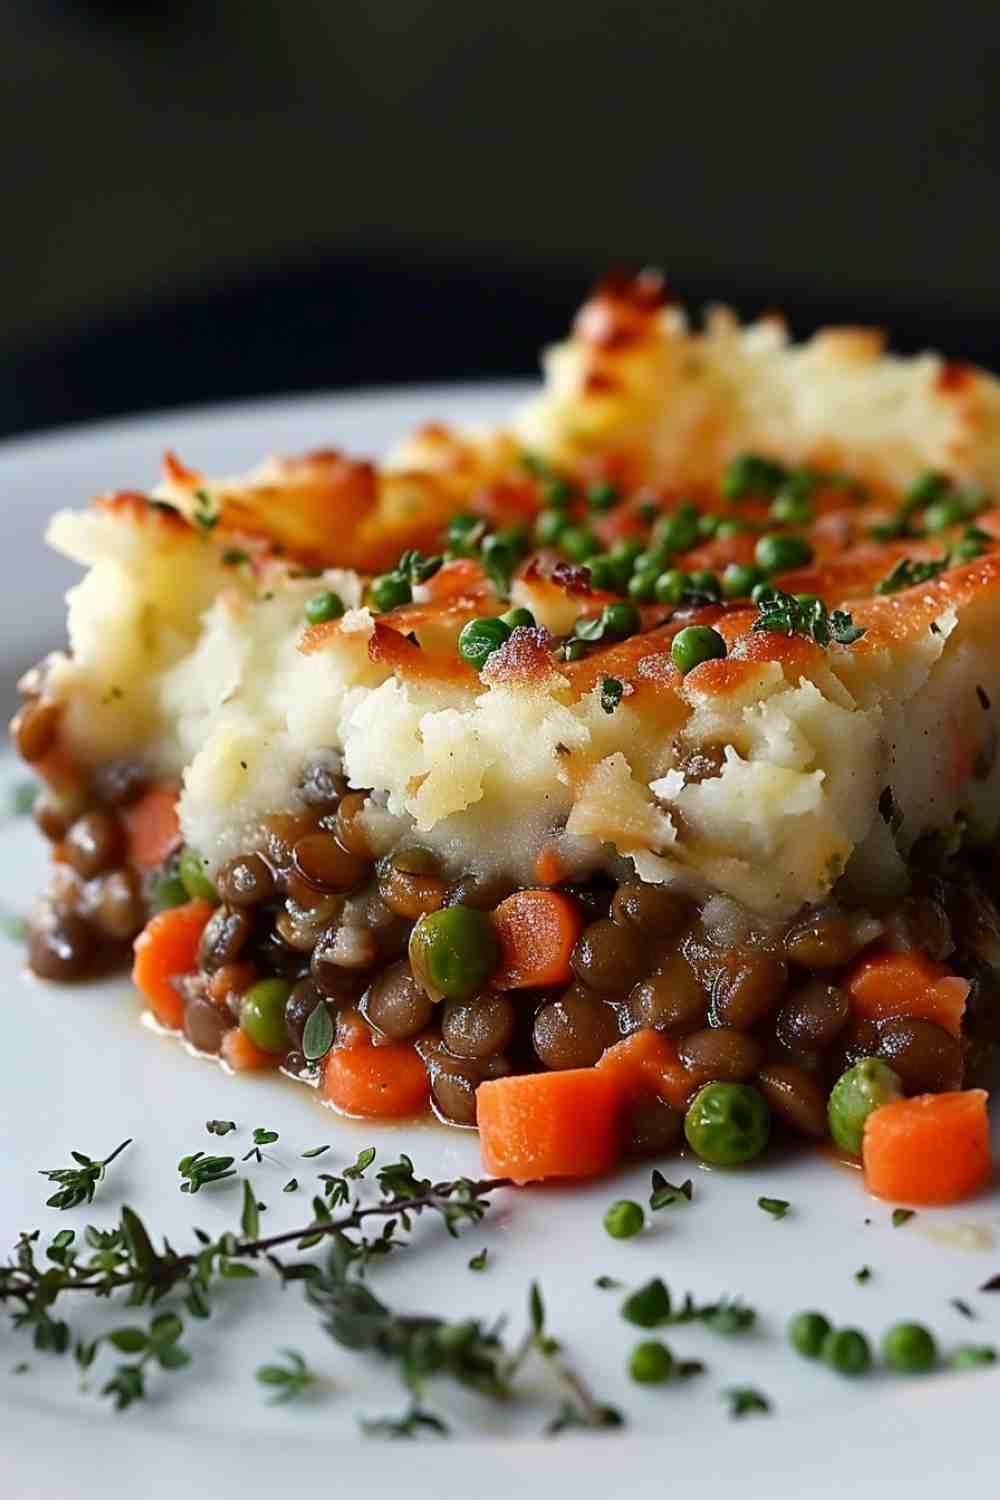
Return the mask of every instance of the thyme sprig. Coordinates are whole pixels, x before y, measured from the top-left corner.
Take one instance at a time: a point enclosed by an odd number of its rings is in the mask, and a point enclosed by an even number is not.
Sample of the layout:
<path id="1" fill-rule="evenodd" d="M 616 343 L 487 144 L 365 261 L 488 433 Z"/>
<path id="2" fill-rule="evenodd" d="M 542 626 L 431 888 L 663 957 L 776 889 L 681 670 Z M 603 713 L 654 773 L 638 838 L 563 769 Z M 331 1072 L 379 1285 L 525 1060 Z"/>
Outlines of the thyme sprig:
<path id="1" fill-rule="evenodd" d="M 46 1206 L 53 1207 L 61 1210 L 74 1208 L 85 1202 L 89 1205 L 93 1200 L 97 1187 L 104 1178 L 108 1166 L 132 1143 L 130 1138 L 121 1143 L 104 1159 L 94 1160 L 82 1152 L 71 1151 L 71 1155 L 78 1166 L 43 1170 L 39 1174 L 62 1185 L 61 1189 L 46 1200 Z"/>

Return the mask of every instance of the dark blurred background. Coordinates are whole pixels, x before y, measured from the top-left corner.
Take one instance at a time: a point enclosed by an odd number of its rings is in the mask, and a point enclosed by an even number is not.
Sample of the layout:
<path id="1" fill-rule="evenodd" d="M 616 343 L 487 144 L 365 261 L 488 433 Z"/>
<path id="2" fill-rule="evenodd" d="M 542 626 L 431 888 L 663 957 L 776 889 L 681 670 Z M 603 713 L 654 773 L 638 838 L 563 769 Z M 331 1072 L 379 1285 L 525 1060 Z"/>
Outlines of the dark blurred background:
<path id="1" fill-rule="evenodd" d="M 532 371 L 538 345 L 560 333 L 589 279 L 608 263 L 664 265 L 675 288 L 696 304 L 723 297 L 748 314 L 779 304 L 799 331 L 836 317 L 890 324 L 902 349 L 931 345 L 1000 366 L 1000 5 L 997 0 L 953 0 L 952 4 L 675 0 L 367 0 L 6 0 L 0 6 L 0 247 L 0 434 L 159 406 L 272 392 Z"/>

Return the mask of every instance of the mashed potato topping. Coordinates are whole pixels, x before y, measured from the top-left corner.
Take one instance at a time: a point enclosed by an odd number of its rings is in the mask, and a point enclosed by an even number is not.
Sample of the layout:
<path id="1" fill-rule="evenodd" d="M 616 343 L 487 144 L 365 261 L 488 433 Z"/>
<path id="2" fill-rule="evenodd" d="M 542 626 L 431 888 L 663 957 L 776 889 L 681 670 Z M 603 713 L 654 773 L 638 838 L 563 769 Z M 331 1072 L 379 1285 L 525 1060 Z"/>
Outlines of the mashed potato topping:
<path id="1" fill-rule="evenodd" d="M 69 596 L 69 653 L 51 659 L 45 691 L 63 706 L 62 733 L 77 760 L 94 766 L 124 752 L 141 755 L 159 776 L 182 780 L 181 830 L 213 870 L 249 842 L 267 814 L 296 808 L 302 771 L 319 752 L 338 756 L 350 786 L 368 792 L 367 824 L 379 849 L 416 841 L 437 851 L 447 871 L 500 871 L 525 884 L 537 882 L 543 854 L 568 878 L 601 868 L 723 895 L 775 920 L 827 894 L 838 881 L 863 885 L 868 901 L 898 893 L 913 840 L 962 819 L 995 827 L 999 799 L 993 704 L 1000 704 L 997 565 L 991 552 L 889 597 L 871 597 L 875 584 L 897 560 L 936 556 L 930 540 L 869 542 L 868 533 L 919 469 L 942 470 L 957 482 L 1000 488 L 1000 387 L 987 377 L 927 357 L 891 360 L 865 330 L 833 330 L 793 348 L 774 319 L 742 329 L 725 313 L 694 334 L 651 282 L 606 285 L 582 310 L 572 338 L 547 356 L 545 389 L 505 433 L 455 435 L 434 427 L 416 436 L 383 471 L 327 452 L 270 464 L 245 480 L 211 482 L 169 459 L 155 502 L 119 495 L 53 519 L 50 543 L 90 570 Z M 551 646 L 608 598 L 571 567 L 522 565 L 510 593 L 534 618 L 482 674 L 458 656 L 456 638 L 467 621 L 502 609 L 477 562 L 450 561 L 400 609 L 373 614 L 366 576 L 410 547 L 438 545 L 446 516 L 465 509 L 493 528 L 531 522 L 539 501 L 517 460 L 525 446 L 544 463 L 657 491 L 661 510 L 717 486 L 723 466 L 744 449 L 852 473 L 872 487 L 867 505 L 825 504 L 809 529 L 815 560 L 784 586 L 848 606 L 866 634 L 849 646 L 753 632 L 750 602 L 703 615 L 725 637 L 729 653 L 682 676 L 670 660 L 670 609 L 643 605 L 643 632 L 579 661 L 557 661 Z M 752 557 L 753 537 L 699 543 L 684 565 L 719 569 Z M 319 588 L 336 592 L 346 612 L 325 624 L 307 627 L 303 608 Z M 710 775 L 693 768 L 705 747 L 715 755 Z M 602 697 L 608 676 L 621 688 L 611 710 Z"/>

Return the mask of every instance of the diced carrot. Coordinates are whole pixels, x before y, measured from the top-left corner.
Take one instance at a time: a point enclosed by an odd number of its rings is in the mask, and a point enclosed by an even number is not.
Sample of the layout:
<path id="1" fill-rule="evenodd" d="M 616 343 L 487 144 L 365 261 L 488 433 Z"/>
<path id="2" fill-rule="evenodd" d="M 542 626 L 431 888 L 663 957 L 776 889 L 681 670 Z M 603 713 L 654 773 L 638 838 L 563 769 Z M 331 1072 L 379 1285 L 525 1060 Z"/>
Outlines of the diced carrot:
<path id="1" fill-rule="evenodd" d="M 275 1067 L 279 1059 L 275 1054 L 266 1052 L 259 1048 L 239 1026 L 234 1026 L 224 1034 L 221 1045 L 221 1056 L 234 1072 L 262 1070 Z"/>
<path id="2" fill-rule="evenodd" d="M 851 1008 L 856 1016 L 880 1021 L 897 1015 L 934 1021 L 957 1038 L 961 1035 L 962 1020 L 970 987 L 968 981 L 954 975 L 943 965 L 915 949 L 904 953 L 884 951 L 861 958 L 849 973 L 846 983 Z"/>
<path id="3" fill-rule="evenodd" d="M 573 898 L 561 892 L 537 889 L 525 889 L 514 893 L 499 904 L 494 914 L 494 921 L 501 948 L 500 966 L 492 981 L 497 988 L 512 989 L 547 986 L 568 982 L 571 976 L 570 956 L 583 928 L 578 905 Z"/>
<path id="4" fill-rule="evenodd" d="M 164 862 L 182 840 L 176 809 L 178 792 L 175 787 L 159 784 L 152 786 L 140 799 L 122 809 L 122 816 L 127 830 L 128 852 L 131 859 L 140 869 L 152 869 Z"/>
<path id="5" fill-rule="evenodd" d="M 152 918 L 135 940 L 132 979 L 163 1026 L 179 1029 L 183 1020 L 183 1001 L 171 981 L 176 977 L 194 971 L 197 966 L 198 948 L 202 933 L 213 909 L 208 902 L 194 901 L 162 911 Z"/>
<path id="6" fill-rule="evenodd" d="M 991 1152 L 986 1091 L 977 1089 L 896 1099 L 872 1112 L 865 1123 L 862 1156 L 867 1189 L 881 1198 L 919 1205 L 949 1204 L 971 1196 L 988 1182 L 991 1172 Z"/>
<path id="7" fill-rule="evenodd" d="M 624 1095 L 632 1099 L 653 1093 L 676 1109 L 683 1111 L 698 1083 L 681 1063 L 676 1046 L 670 1038 L 651 1028 L 644 1028 L 606 1050 L 596 1066 L 619 1081 Z"/>
<path id="8" fill-rule="evenodd" d="M 477 1090 L 477 1113 L 483 1169 L 490 1174 L 510 1177 L 518 1183 L 558 1177 L 583 1178 L 609 1171 L 619 1157 L 620 1121 L 624 1097 L 620 1079 L 607 1070 L 584 1068 L 512 1076 L 483 1082 Z"/>
<path id="9" fill-rule="evenodd" d="M 410 1043 L 400 1041 L 378 1046 L 335 1047 L 327 1056 L 323 1080 L 325 1096 L 339 1109 L 350 1115 L 371 1118 L 398 1118 L 419 1113 L 426 1107 L 429 1097 L 429 1078 L 423 1061 Z"/>

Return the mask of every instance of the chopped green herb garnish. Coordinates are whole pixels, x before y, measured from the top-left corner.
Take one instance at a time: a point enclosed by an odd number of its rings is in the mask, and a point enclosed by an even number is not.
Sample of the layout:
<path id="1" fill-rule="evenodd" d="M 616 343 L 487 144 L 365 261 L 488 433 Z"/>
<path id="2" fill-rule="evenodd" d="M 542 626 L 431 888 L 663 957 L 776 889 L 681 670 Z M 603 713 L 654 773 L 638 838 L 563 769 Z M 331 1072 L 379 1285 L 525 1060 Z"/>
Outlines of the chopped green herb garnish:
<path id="1" fill-rule="evenodd" d="M 323 1154 L 330 1149 L 330 1145 L 322 1145 L 317 1147 L 311 1148 L 301 1153 L 302 1159 L 313 1159 Z"/>
<path id="2" fill-rule="evenodd" d="M 870 1266 L 864 1266 L 854 1273 L 854 1278 L 857 1283 L 864 1284 L 871 1280 L 872 1272 Z"/>
<path id="3" fill-rule="evenodd" d="M 777 1219 L 781 1219 L 785 1217 L 791 1206 L 788 1201 L 769 1197 L 758 1197 L 757 1204 L 760 1209 Z"/>
<path id="4" fill-rule="evenodd" d="M 317 1062 L 329 1051 L 333 1044 L 335 1033 L 332 1019 L 329 1008 L 324 1000 L 320 1000 L 309 1015 L 303 1028 L 302 1047 L 303 1055 L 308 1062 Z M 320 1154 L 328 1147 L 321 1147 L 302 1154 L 306 1157 Z"/>
<path id="5" fill-rule="evenodd" d="M 982 1345 L 980 1346 L 964 1346 L 954 1351 L 949 1362 L 953 1370 L 965 1370 L 995 1364 L 998 1358 L 996 1349 L 992 1346 Z"/>
<path id="6" fill-rule="evenodd" d="M 622 1284 L 619 1280 L 606 1274 L 597 1277 L 594 1284 L 598 1289 L 607 1290 L 619 1289 Z"/>
<path id="7" fill-rule="evenodd" d="M 258 1383 L 274 1389 L 274 1403 L 283 1403 L 301 1396 L 315 1383 L 316 1377 L 308 1368 L 302 1355 L 293 1350 L 283 1350 L 287 1364 L 270 1364 L 259 1367 L 255 1373 Z"/>
<path id="8" fill-rule="evenodd" d="M 236 1122 L 223 1120 L 210 1120 L 206 1122 L 206 1130 L 211 1134 L 218 1136 L 223 1136 L 236 1130 Z"/>
<path id="9" fill-rule="evenodd" d="M 193 516 L 195 524 L 206 530 L 212 529 L 218 524 L 220 517 L 218 512 L 214 507 L 212 499 L 205 490 L 199 489 L 194 491 L 196 506 Z"/>
<path id="10" fill-rule="evenodd" d="M 248 553 L 240 549 L 228 549 L 222 553 L 222 563 L 227 566 L 238 566 L 250 561 L 250 557 Z"/>
<path id="11" fill-rule="evenodd" d="M 971 1320 L 976 1316 L 972 1308 L 968 1302 L 961 1298 L 956 1297 L 949 1300 L 952 1306 L 964 1317 Z"/>
<path id="12" fill-rule="evenodd" d="M 649 1204 L 651 1210 L 656 1211 L 680 1202 L 691 1202 L 693 1195 L 693 1182 L 687 1178 L 680 1186 L 676 1186 L 666 1180 L 658 1169 L 653 1169 L 651 1176 L 651 1190 Z"/>
<path id="13" fill-rule="evenodd" d="M 730 1406 L 730 1417 L 737 1419 L 753 1414 L 769 1414 L 772 1408 L 770 1400 L 764 1394 L 750 1387 L 735 1387 L 722 1392 L 722 1399 L 727 1400 Z"/>
<path id="14" fill-rule="evenodd" d="M 895 1229 L 904 1225 L 915 1216 L 915 1211 L 903 1208 L 895 1208 L 892 1214 L 892 1225 Z"/>
<path id="15" fill-rule="evenodd" d="M 851 645 L 865 634 L 864 628 L 855 626 L 849 612 L 837 609 L 830 612 L 819 598 L 805 595 L 793 596 L 765 584 L 753 591 L 753 600 L 760 612 L 751 627 L 753 631 L 771 631 L 791 636 L 797 634 L 813 640 L 820 646 L 827 646 L 832 641 L 842 645 Z"/>
<path id="16" fill-rule="evenodd" d="M 949 563 L 948 555 L 939 559 L 919 561 L 903 558 L 898 561 L 887 576 L 876 585 L 875 593 L 883 596 L 925 583 L 933 579 L 946 569 Z"/>
<path id="17" fill-rule="evenodd" d="M 479 1272 L 484 1270 L 487 1264 L 488 1252 L 486 1248 L 471 1257 L 468 1263 L 468 1268 L 473 1271 Z"/>
<path id="18" fill-rule="evenodd" d="M 290 1193 L 298 1190 L 299 1185 L 296 1178 L 292 1177 L 283 1187 L 282 1191 L 285 1193 Z"/>
<path id="19" fill-rule="evenodd" d="M 258 1127 L 253 1130 L 253 1138 L 254 1144 L 261 1146 L 275 1143 L 280 1137 L 277 1132 L 264 1128 Z"/>
<path id="20" fill-rule="evenodd" d="M 606 676 L 602 678 L 600 700 L 603 711 L 608 714 L 612 714 L 620 703 L 624 692 L 624 684 L 617 678 Z"/>
<path id="21" fill-rule="evenodd" d="M 208 1156 L 200 1151 L 182 1158 L 178 1165 L 178 1171 L 183 1179 L 180 1185 L 181 1192 L 193 1194 L 199 1191 L 201 1187 L 236 1175 L 233 1157 L 219 1156 Z"/>
<path id="22" fill-rule="evenodd" d="M 29 780 L 21 780 L 13 785 L 10 790 L 10 812 L 13 817 L 20 817 L 28 815 L 34 806 L 40 791 L 40 785 L 37 781 Z"/>

